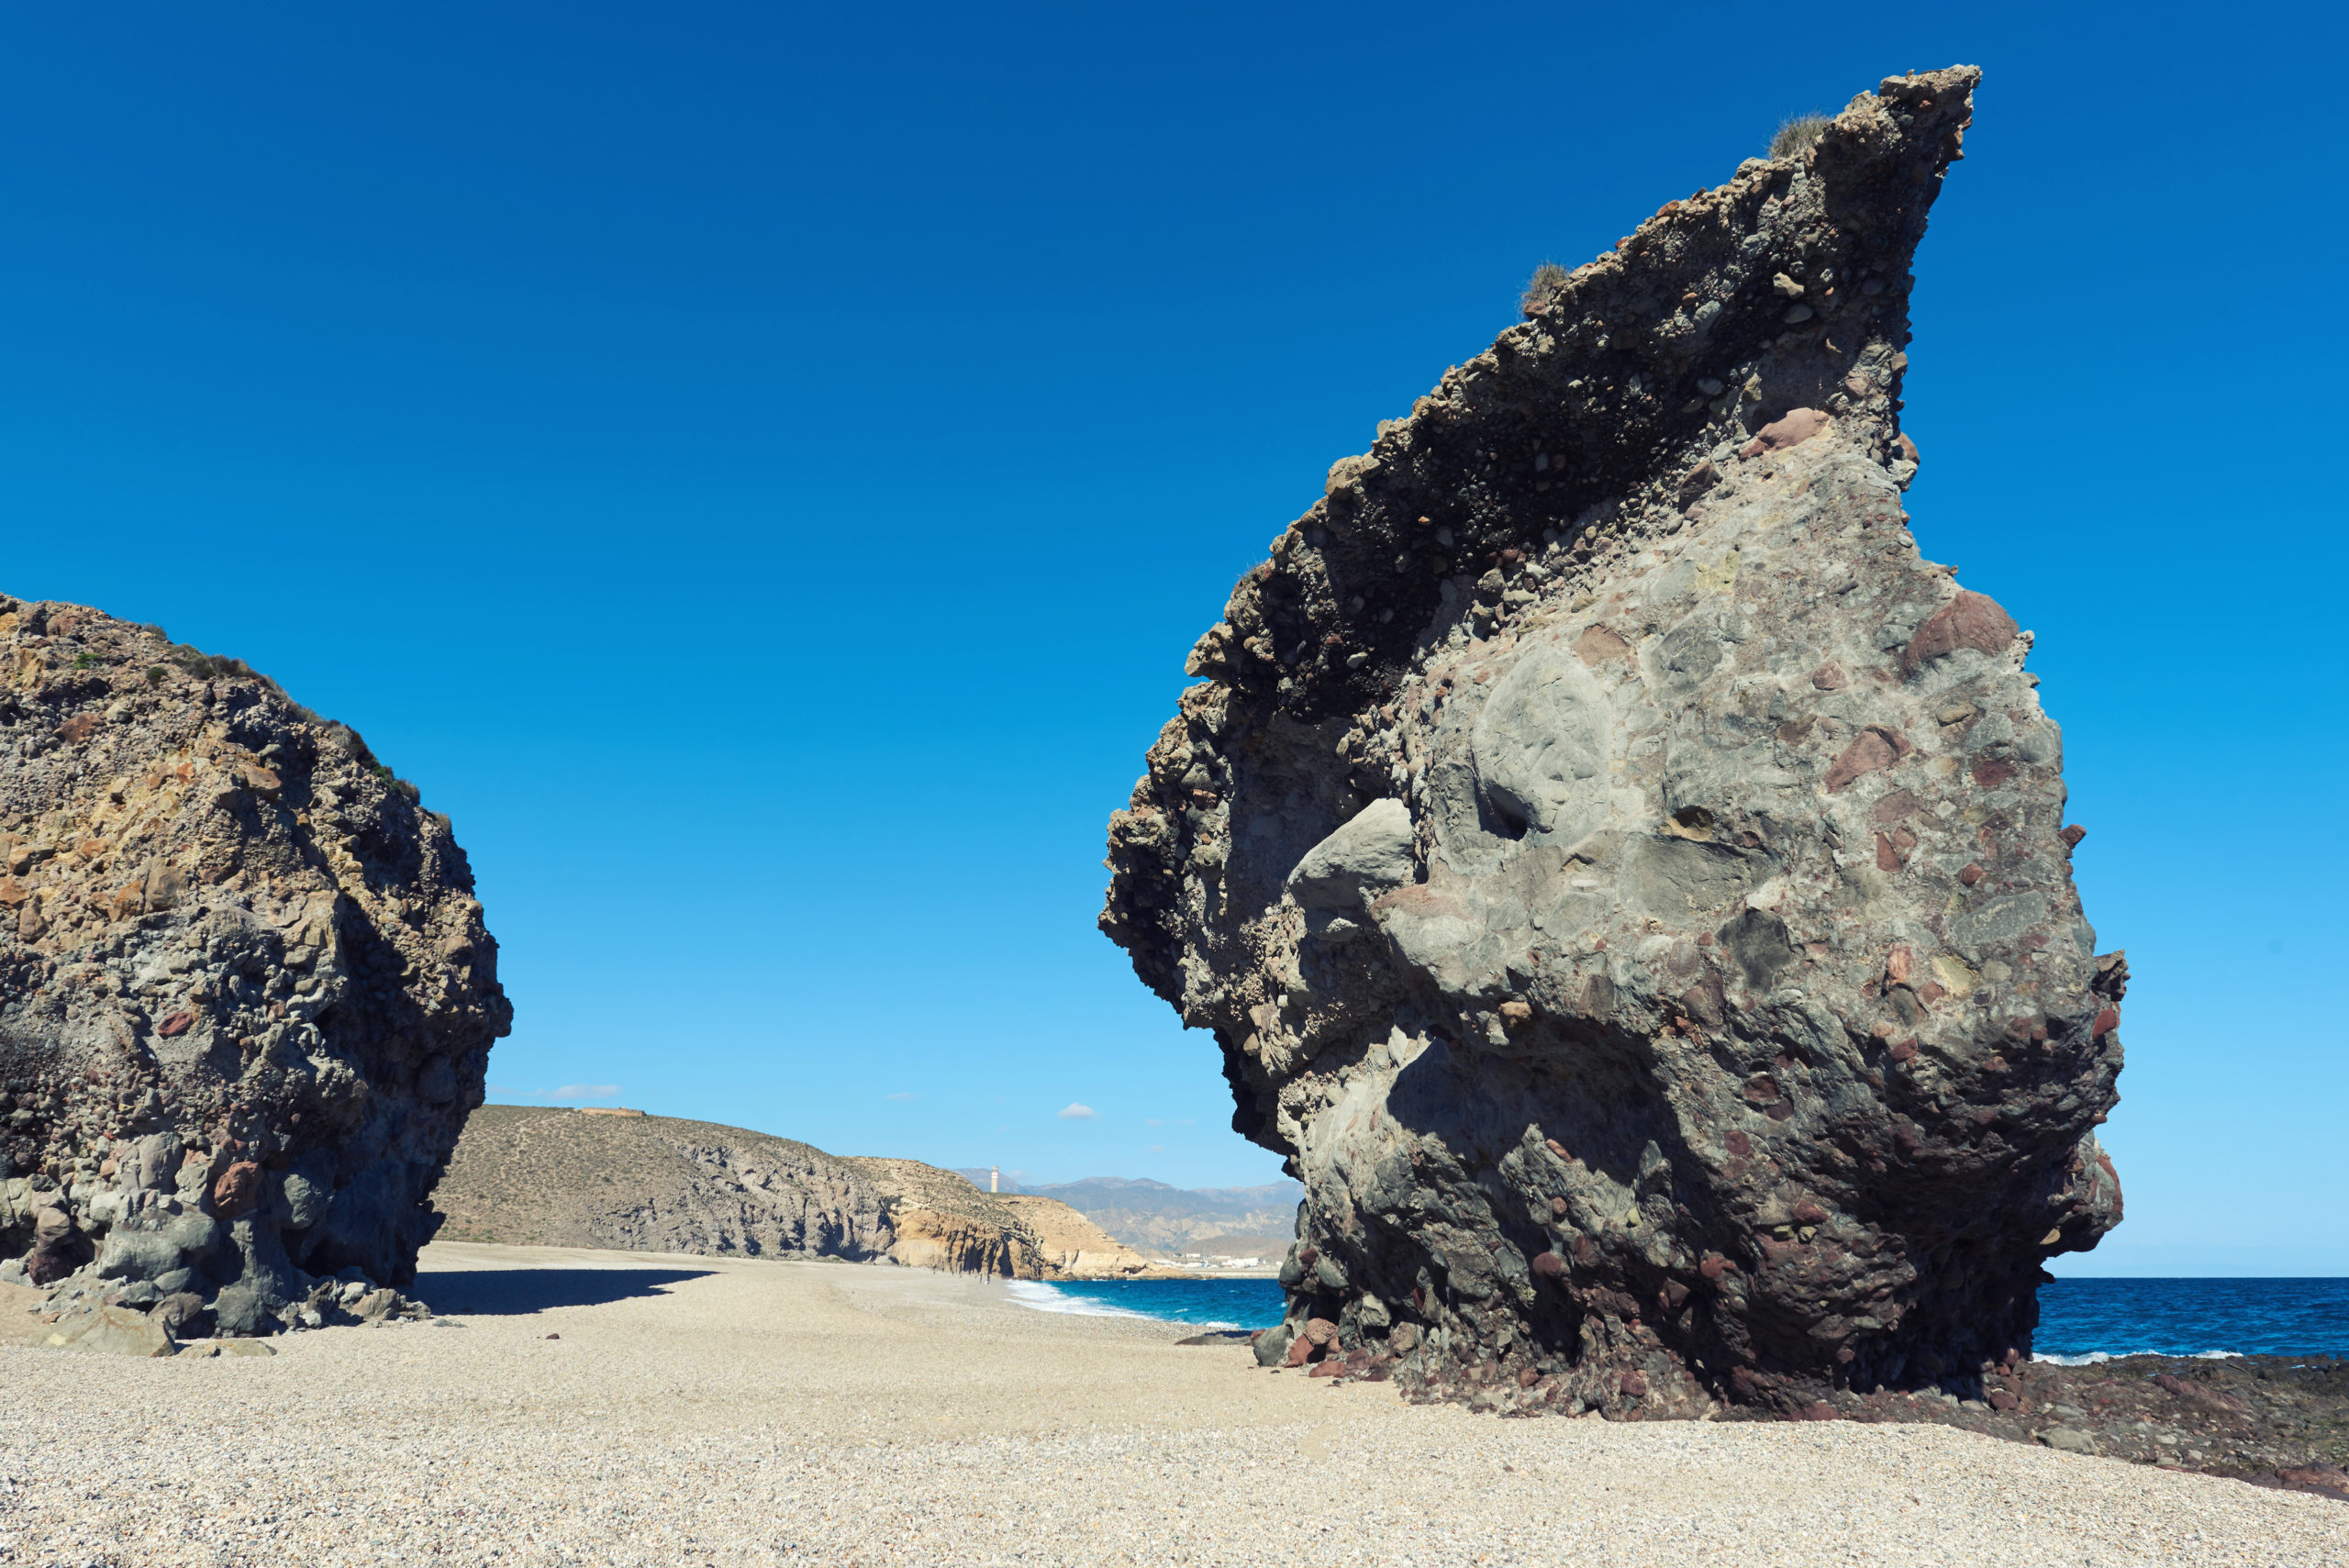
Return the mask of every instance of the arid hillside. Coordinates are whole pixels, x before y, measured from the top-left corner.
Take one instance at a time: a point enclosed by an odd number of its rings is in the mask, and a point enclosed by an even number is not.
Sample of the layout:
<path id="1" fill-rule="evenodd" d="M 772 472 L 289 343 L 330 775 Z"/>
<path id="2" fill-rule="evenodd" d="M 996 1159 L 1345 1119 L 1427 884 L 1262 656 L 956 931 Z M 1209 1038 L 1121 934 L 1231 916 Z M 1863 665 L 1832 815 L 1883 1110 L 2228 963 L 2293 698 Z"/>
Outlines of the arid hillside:
<path id="1" fill-rule="evenodd" d="M 835 1157 L 807 1144 L 730 1127 L 671 1118 L 584 1113 L 551 1107 L 485 1106 L 471 1117 L 433 1200 L 445 1219 L 440 1240 L 726 1255 L 841 1258 L 1029 1279 L 1131 1276 L 1150 1268 L 1150 1261 L 1116 1241 L 1068 1207 L 1045 1197 L 991 1197 L 957 1174 L 909 1160 Z"/>
<path id="2" fill-rule="evenodd" d="M 871 1259 L 887 1255 L 893 1240 L 882 1195 L 849 1164 L 808 1145 L 716 1124 L 666 1118 L 599 1116 L 551 1107 L 484 1106 L 471 1116 L 433 1200 L 447 1220 L 438 1239 L 719 1254 Z"/>

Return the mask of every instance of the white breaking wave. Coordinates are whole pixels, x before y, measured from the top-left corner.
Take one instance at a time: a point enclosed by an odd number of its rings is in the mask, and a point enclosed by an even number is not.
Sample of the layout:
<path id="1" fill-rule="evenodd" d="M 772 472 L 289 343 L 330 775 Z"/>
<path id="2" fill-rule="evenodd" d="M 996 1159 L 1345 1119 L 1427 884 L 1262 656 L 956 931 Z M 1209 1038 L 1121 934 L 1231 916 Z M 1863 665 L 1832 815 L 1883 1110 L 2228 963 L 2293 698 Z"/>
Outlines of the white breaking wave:
<path id="1" fill-rule="evenodd" d="M 2240 1359 L 2243 1353 L 2227 1351 L 2209 1351 L 2199 1352 L 2177 1352 L 2145 1350 L 2137 1351 L 2117 1352 L 2095 1351 L 2074 1355 L 2032 1355 L 2032 1361 L 2059 1365 L 2071 1366 L 2104 1363 L 2115 1360 L 2142 1355 L 2182 1356 L 2186 1359 Z"/>
<path id="2" fill-rule="evenodd" d="M 1015 1304 L 1039 1311 L 1085 1316 L 1129 1317 L 1148 1320 L 1179 1322 L 1203 1329 L 1232 1329 L 1240 1325 L 1223 1319 L 1191 1323 L 1182 1319 L 1163 1318 L 1071 1294 L 1047 1283 L 1017 1280 L 1005 1282 Z"/>
<path id="3" fill-rule="evenodd" d="M 1077 1315 L 1145 1318 L 1149 1315 L 1070 1295 L 1048 1284 L 1028 1281 L 1010 1281 L 1006 1283 L 1016 1303 L 1041 1311 Z"/>

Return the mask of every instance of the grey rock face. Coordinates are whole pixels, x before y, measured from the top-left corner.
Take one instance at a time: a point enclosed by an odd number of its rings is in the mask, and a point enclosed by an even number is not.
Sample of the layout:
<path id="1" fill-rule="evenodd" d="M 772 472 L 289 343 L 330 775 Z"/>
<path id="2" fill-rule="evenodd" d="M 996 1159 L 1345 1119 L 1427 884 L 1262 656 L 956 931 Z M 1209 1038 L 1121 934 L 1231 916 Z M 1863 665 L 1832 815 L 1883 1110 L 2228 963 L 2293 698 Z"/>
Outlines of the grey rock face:
<path id="1" fill-rule="evenodd" d="M 352 731 L 301 708 L 263 676 L 81 606 L 0 598 L 0 1249 L 33 1284 L 108 1285 L 116 1298 L 170 1303 L 180 1322 L 211 1315 L 227 1333 L 263 1333 L 294 1323 L 327 1275 L 404 1284 L 436 1222 L 426 1198 L 481 1091 L 488 1049 L 511 1022 L 468 865 L 445 817 L 426 810 Z"/>
<path id="2" fill-rule="evenodd" d="M 1328 493 L 1245 578 L 1191 659 L 1197 674 L 1109 836 L 1114 880 L 1101 923 L 1150 984 L 1222 1045 L 1240 1131 L 1284 1155 L 1308 1190 L 1288 1265 L 1289 1328 L 1259 1356 L 1393 1366 L 1407 1390 L 1494 1407 L 1692 1416 L 1720 1401 L 1791 1410 L 1849 1389 L 1943 1385 L 1964 1394 L 2029 1350 L 2043 1260 L 2092 1243 L 2120 1218 L 2119 1187 L 2091 1130 L 2113 1104 L 2123 962 L 2098 955 L 2071 884 L 2059 733 L 2021 667 L 2030 634 L 1918 553 L 1900 499 L 1917 454 L 1897 425 L 1910 256 L 1968 115 L 1975 71 L 1891 79 L 1854 102 L 1799 158 L 1748 163 L 1728 185 L 1667 207 L 1621 246 L 1530 306 L 1529 317 L 1331 472 Z"/>

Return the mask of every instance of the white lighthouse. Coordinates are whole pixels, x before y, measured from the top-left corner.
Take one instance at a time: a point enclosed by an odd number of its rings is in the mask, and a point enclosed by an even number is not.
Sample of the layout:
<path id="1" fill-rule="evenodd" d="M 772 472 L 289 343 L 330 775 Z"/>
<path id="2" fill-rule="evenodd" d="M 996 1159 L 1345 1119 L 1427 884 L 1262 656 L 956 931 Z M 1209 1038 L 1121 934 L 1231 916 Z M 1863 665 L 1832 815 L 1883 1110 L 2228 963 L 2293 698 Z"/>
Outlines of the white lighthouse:
<path id="1" fill-rule="evenodd" d="M 990 1185 L 989 1190 L 991 1194 L 999 1193 L 999 1167 L 990 1166 Z"/>

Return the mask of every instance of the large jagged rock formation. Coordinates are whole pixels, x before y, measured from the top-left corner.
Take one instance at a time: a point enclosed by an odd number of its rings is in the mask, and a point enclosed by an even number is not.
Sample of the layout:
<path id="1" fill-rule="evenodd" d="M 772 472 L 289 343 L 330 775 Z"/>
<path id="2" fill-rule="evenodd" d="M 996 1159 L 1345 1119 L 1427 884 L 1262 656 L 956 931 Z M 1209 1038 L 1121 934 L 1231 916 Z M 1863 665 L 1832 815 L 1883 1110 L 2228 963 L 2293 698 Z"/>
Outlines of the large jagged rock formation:
<path id="1" fill-rule="evenodd" d="M 469 867 L 445 817 L 424 809 L 349 728 L 317 718 L 252 671 L 78 606 L 0 599 L 0 1117 L 2 1278 L 49 1285 L 69 1275 L 117 1300 L 235 1336 L 265 1332 L 341 1302 L 365 1284 L 405 1284 L 435 1221 L 426 1198 L 482 1089 L 487 1051 L 511 1022 Z"/>
<path id="2" fill-rule="evenodd" d="M 2097 956 L 2070 880 L 2058 734 L 2021 667 L 2031 635 L 1917 552 L 1900 501 L 1917 456 L 1898 426 L 1912 251 L 1969 117 L 1974 69 L 1895 78 L 1851 103 L 1813 146 L 1664 208 L 1607 257 L 1543 283 L 1519 325 L 1330 472 L 1326 496 L 1276 540 L 1191 656 L 1196 674 L 1111 833 L 1107 929 L 1151 985 L 1221 1043 L 1242 1134 L 1287 1155 L 1308 1191 L 1288 1263 L 1289 1317 L 1259 1354 L 1386 1366 L 1419 1396 L 1657 1417 L 1731 1405 L 1788 1410 L 1882 1384 L 1965 1386 L 2029 1350 L 2044 1259 L 2090 1245 L 2120 1218 L 2119 1187 L 2091 1130 L 2115 1101 L 2121 961 Z"/>

